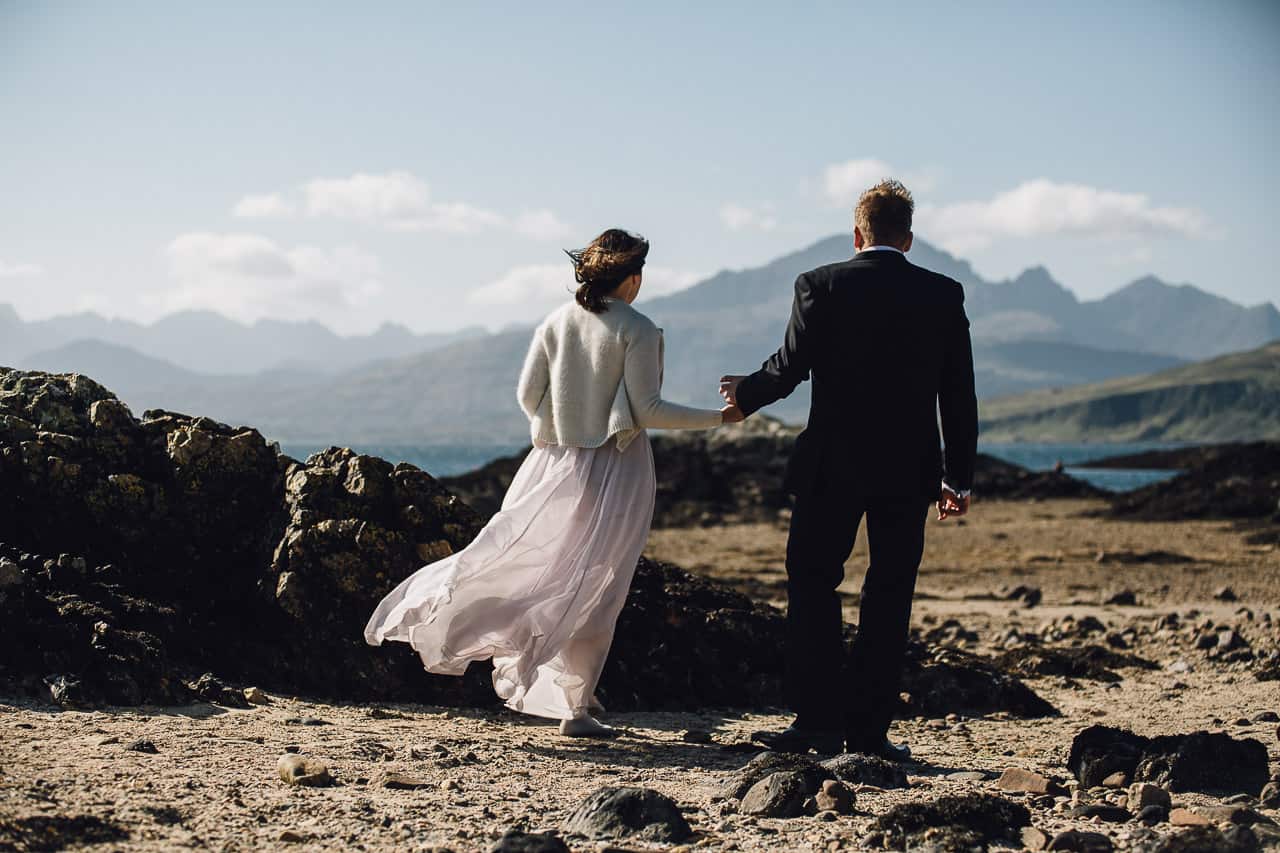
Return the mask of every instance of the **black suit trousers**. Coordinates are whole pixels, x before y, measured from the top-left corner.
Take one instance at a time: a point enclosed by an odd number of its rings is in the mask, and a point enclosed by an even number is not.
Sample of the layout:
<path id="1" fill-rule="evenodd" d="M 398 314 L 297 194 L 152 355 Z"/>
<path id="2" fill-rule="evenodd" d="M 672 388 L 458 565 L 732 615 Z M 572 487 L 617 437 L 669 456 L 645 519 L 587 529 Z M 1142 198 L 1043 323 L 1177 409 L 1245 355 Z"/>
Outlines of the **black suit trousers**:
<path id="1" fill-rule="evenodd" d="M 850 743 L 878 744 L 887 733 L 897 702 L 908 636 L 913 593 L 924 544 L 924 529 L 930 502 L 922 498 L 849 496 L 824 489 L 797 497 L 793 511 L 786 557 L 789 602 L 787 616 L 787 688 L 798 726 L 833 731 L 844 729 Z M 871 558 L 862 588 L 858 628 L 851 654 L 845 654 L 841 603 L 837 588 L 844 580 L 844 565 L 853 550 L 857 531 L 865 516 Z"/>

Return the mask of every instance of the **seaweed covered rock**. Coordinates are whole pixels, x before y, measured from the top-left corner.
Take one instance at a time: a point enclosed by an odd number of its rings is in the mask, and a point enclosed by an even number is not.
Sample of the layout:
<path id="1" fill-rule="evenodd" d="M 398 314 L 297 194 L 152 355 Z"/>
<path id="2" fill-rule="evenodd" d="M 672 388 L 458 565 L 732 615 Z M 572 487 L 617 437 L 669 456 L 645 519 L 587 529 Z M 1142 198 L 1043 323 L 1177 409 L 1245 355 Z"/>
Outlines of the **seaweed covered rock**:
<path id="1" fill-rule="evenodd" d="M 945 796 L 933 801 L 906 803 L 895 806 L 874 820 L 873 830 L 881 835 L 883 846 L 890 849 L 905 850 L 929 846 L 944 849 L 982 849 L 991 842 L 1020 842 L 1019 828 L 1030 825 L 1030 814 L 1026 807 L 998 796 L 986 794 L 969 794 L 958 796 Z"/>
<path id="2" fill-rule="evenodd" d="M 1224 733 L 1197 732 L 1183 735 L 1168 735 L 1149 738 L 1124 730 L 1106 726 L 1092 726 L 1080 732 L 1073 740 L 1067 766 L 1084 787 L 1100 785 L 1107 776 L 1120 772 L 1135 782 L 1150 782 L 1173 791 L 1240 792 L 1256 797 L 1269 779 L 1267 747 L 1253 738 L 1236 739 Z"/>
<path id="3" fill-rule="evenodd" d="M 1033 645 L 1027 645 L 1006 651 L 996 658 L 996 666 L 1021 676 L 1062 676 L 1095 680 L 1114 683 L 1122 680 L 1122 676 L 1113 670 L 1123 668 L 1158 669 L 1158 664 L 1135 655 L 1118 652 L 1096 644 L 1076 647 L 1055 648 Z"/>
<path id="4" fill-rule="evenodd" d="M 1112 497 L 1109 513 L 1113 517 L 1154 521 L 1196 519 L 1254 520 L 1270 519 L 1280 522 L 1280 442 L 1272 441 L 1211 446 L 1179 452 L 1175 467 L 1186 469 L 1177 477 Z M 1120 460 L 1130 464 L 1137 464 L 1136 460 Z"/>

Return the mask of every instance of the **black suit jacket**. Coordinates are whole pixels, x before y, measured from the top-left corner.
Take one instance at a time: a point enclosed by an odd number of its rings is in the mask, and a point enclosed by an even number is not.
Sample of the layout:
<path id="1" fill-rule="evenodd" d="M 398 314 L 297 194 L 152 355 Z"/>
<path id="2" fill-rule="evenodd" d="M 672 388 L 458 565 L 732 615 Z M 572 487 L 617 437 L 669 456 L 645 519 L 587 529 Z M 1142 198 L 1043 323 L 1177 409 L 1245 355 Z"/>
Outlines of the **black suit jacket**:
<path id="1" fill-rule="evenodd" d="M 978 429 L 971 342 L 962 285 L 949 278 L 914 265 L 898 252 L 878 250 L 801 274 L 795 284 L 795 299 L 783 346 L 755 373 L 742 380 L 737 391 L 738 404 L 747 415 L 791 393 L 800 382 L 813 376 L 812 402 L 807 428 L 799 435 L 787 470 L 786 489 L 797 496 L 811 492 L 824 483 L 865 497 L 918 497 L 936 501 L 943 476 L 952 488 L 967 489 L 972 485 Z M 945 467 L 938 429 L 939 410 L 945 446 Z"/>

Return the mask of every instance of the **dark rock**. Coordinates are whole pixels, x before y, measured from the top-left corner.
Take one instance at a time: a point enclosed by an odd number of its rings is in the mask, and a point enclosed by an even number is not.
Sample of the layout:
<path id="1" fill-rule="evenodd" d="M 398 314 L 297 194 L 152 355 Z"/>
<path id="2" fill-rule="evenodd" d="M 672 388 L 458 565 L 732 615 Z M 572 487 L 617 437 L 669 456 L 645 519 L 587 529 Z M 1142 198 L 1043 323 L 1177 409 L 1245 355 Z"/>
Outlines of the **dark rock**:
<path id="1" fill-rule="evenodd" d="M 194 694 L 204 701 L 229 707 L 249 709 L 250 705 L 243 692 L 227 685 L 210 673 L 204 673 L 194 682 L 188 685 Z"/>
<path id="2" fill-rule="evenodd" d="M 1226 734 L 1202 732 L 1146 738 L 1127 731 L 1104 726 L 1092 726 L 1079 733 L 1073 741 L 1067 765 L 1082 785 L 1091 788 L 1113 773 L 1122 772 L 1135 781 L 1148 781 L 1174 791 L 1240 791 L 1256 795 L 1267 782 L 1269 773 L 1266 747 L 1255 739 L 1235 739 Z"/>
<path id="3" fill-rule="evenodd" d="M 1107 822 L 1128 822 L 1132 816 L 1127 809 L 1113 805 L 1101 803 L 1092 803 L 1079 806 L 1071 810 L 1070 815 L 1076 818 L 1088 820 L 1094 818 Z"/>
<path id="4" fill-rule="evenodd" d="M 154 743 L 148 740 L 140 739 L 132 742 L 123 748 L 127 750 L 147 754 L 158 754 L 158 750 Z"/>
<path id="5" fill-rule="evenodd" d="M 1112 496 L 1110 514 L 1117 517 L 1156 521 L 1195 519 L 1267 519 L 1277 513 L 1276 495 L 1280 490 L 1280 442 L 1255 442 L 1202 447 L 1196 454 L 1184 453 L 1185 472 L 1175 478 L 1132 491 Z"/>
<path id="6" fill-rule="evenodd" d="M 1257 837 L 1246 827 L 1231 827 L 1225 832 L 1211 826 L 1199 826 L 1157 839 L 1145 844 L 1133 846 L 1138 853 L 1256 853 L 1260 849 Z"/>
<path id="7" fill-rule="evenodd" d="M 33 851 L 54 851 L 100 844 L 120 843 L 130 838 L 130 833 L 124 826 L 112 820 L 90 815 L 36 815 L 24 817 L 12 817 L 0 816 L 0 850 Z"/>
<path id="8" fill-rule="evenodd" d="M 489 849 L 489 853 L 570 853 L 570 848 L 558 836 L 551 833 L 532 833 L 510 829 Z"/>
<path id="9" fill-rule="evenodd" d="M 1221 601 L 1230 602 L 1238 601 L 1238 596 L 1230 586 L 1224 586 L 1219 588 L 1213 593 L 1213 597 L 1217 600 Z"/>
<path id="10" fill-rule="evenodd" d="M 996 657 L 996 665 L 1022 676 L 1061 676 L 1111 682 L 1118 682 L 1122 677 L 1111 669 L 1128 667 L 1154 670 L 1159 668 L 1155 662 L 1134 655 L 1120 653 L 1097 644 L 1079 647 L 1056 648 L 1035 646 L 1024 646 L 1007 651 Z"/>
<path id="11" fill-rule="evenodd" d="M 794 771 L 779 771 L 771 774 L 753 785 L 742 798 L 740 809 L 742 813 L 758 817 L 781 818 L 794 818 L 804 814 L 806 802 L 811 794 L 805 775 Z"/>
<path id="12" fill-rule="evenodd" d="M 938 827 L 932 827 L 907 835 L 904 840 L 905 849 L 911 853 L 973 853 L 986 850 L 987 846 L 981 833 L 961 826 L 947 825 Z"/>
<path id="13" fill-rule="evenodd" d="M 908 787 L 909 783 L 906 773 L 900 764 L 875 756 L 858 753 L 844 753 L 821 762 L 821 767 L 837 780 L 852 784 L 863 784 L 885 789 L 898 789 Z"/>
<path id="14" fill-rule="evenodd" d="M 781 752 L 767 751 L 757 755 L 741 768 L 733 773 L 722 788 L 722 795 L 727 799 L 742 799 L 754 785 L 777 772 L 792 772 L 803 776 L 806 794 L 811 795 L 819 790 L 823 780 L 838 778 L 833 770 L 802 755 Z"/>
<path id="15" fill-rule="evenodd" d="M 1047 849 L 1051 851 L 1074 851 L 1074 853 L 1108 853 L 1114 849 L 1114 845 L 1108 836 L 1100 833 L 1077 830 L 1067 830 L 1055 836 L 1049 845 Z"/>
<path id="16" fill-rule="evenodd" d="M 416 790 L 431 787 L 431 783 L 423 779 L 396 772 L 386 772 L 379 781 L 381 787 L 393 790 Z"/>
<path id="17" fill-rule="evenodd" d="M 691 835 L 692 831 L 677 805 L 665 795 L 649 789 L 626 787 L 603 787 L 588 796 L 567 818 L 562 828 L 565 833 L 595 840 L 623 839 L 661 843 L 679 843 Z"/>
<path id="18" fill-rule="evenodd" d="M 1153 826 L 1160 823 L 1166 822 L 1169 818 L 1170 809 L 1166 806 L 1158 804 L 1150 804 L 1140 808 L 1136 817 L 1138 821 L 1147 826 Z"/>
<path id="19" fill-rule="evenodd" d="M 872 829 L 883 833 L 887 847 L 900 850 L 907 849 L 908 837 L 932 828 L 952 827 L 974 833 L 980 842 L 1018 841 L 1021 827 L 1030 826 L 1030 813 L 1025 807 L 996 796 L 984 794 L 942 797 L 932 802 L 899 804 L 875 819 Z"/>
<path id="20" fill-rule="evenodd" d="M 1038 587 L 1023 585 L 1019 585 L 1002 593 L 1001 597 L 1007 600 L 1015 600 L 1021 602 L 1024 607 L 1034 607 L 1040 603 L 1043 597 L 1042 590 Z"/>

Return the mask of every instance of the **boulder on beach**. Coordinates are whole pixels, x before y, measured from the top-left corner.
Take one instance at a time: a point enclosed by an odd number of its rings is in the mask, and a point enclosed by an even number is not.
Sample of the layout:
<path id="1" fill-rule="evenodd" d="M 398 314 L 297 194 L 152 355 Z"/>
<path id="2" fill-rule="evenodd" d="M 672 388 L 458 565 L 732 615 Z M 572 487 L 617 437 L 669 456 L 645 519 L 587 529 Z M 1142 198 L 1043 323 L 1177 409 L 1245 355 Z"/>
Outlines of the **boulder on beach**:
<path id="1" fill-rule="evenodd" d="M 1236 739 L 1224 733 L 1198 732 L 1149 738 L 1118 728 L 1096 725 L 1083 730 L 1073 739 L 1067 765 L 1081 785 L 1092 788 L 1118 772 L 1134 782 L 1149 782 L 1172 791 L 1235 792 L 1258 796 L 1270 777 L 1267 748 L 1254 738 Z"/>

